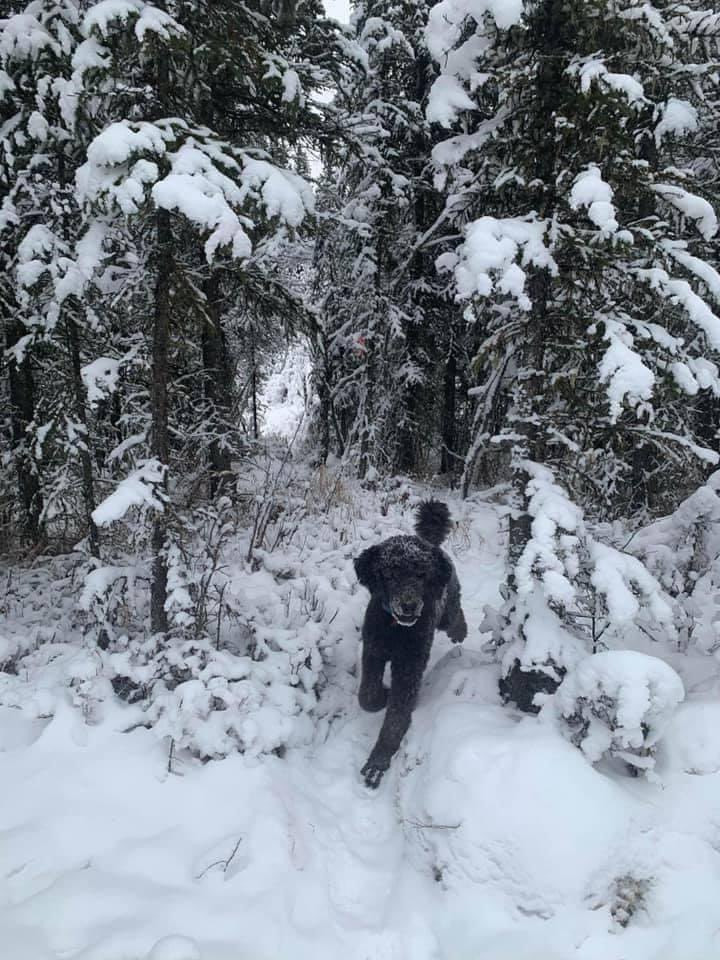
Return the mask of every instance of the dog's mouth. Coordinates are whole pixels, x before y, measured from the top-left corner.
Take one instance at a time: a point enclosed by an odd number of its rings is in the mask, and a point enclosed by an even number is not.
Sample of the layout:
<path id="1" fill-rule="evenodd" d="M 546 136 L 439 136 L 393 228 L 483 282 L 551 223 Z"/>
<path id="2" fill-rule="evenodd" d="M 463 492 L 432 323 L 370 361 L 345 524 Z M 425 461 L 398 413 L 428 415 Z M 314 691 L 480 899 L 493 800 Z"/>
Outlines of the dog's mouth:
<path id="1" fill-rule="evenodd" d="M 413 626 L 419 619 L 421 611 L 416 611 L 412 613 L 406 612 L 399 612 L 392 606 L 390 611 L 393 619 L 396 623 L 402 626 L 409 627 Z"/>
<path id="2" fill-rule="evenodd" d="M 415 617 L 409 618 L 393 614 L 393 617 L 396 623 L 402 626 L 409 627 L 413 626 L 417 621 L 420 617 Z"/>

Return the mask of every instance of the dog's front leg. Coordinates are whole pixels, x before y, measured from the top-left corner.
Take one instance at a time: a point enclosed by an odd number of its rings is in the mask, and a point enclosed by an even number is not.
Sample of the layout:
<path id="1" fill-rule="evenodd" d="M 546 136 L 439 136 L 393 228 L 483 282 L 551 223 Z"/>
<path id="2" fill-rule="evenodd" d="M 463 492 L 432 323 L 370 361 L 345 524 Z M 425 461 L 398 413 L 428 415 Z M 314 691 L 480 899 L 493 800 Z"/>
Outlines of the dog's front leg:
<path id="1" fill-rule="evenodd" d="M 377 741 L 361 771 L 367 786 L 374 788 L 378 786 L 410 725 L 412 713 L 415 706 L 427 657 L 415 657 L 409 662 L 392 662 L 392 679 L 386 715 Z"/>
<path id="2" fill-rule="evenodd" d="M 364 641 L 362 656 L 361 679 L 358 694 L 359 704 L 364 711 L 376 712 L 386 707 L 388 696 L 388 691 L 383 682 L 386 659 L 378 656 L 372 652 L 370 638 Z"/>

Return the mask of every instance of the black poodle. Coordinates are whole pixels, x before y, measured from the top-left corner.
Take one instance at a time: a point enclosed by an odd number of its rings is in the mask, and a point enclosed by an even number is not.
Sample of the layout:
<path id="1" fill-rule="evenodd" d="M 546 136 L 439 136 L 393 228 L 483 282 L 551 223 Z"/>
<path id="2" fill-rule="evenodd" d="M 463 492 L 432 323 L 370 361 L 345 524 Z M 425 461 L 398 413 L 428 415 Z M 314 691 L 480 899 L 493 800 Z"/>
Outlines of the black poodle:
<path id="1" fill-rule="evenodd" d="M 462 643 L 468 632 L 460 601 L 460 585 L 451 560 L 440 548 L 451 527 L 448 507 L 440 501 L 430 500 L 419 504 L 415 526 L 416 536 L 395 536 L 365 550 L 354 562 L 357 578 L 372 593 L 362 628 L 363 646 L 359 704 L 365 711 L 379 711 L 387 705 L 386 715 L 377 741 L 361 772 L 368 787 L 377 787 L 409 726 L 436 629 L 445 631 L 454 643 Z M 391 685 L 389 691 L 382 682 L 387 661 L 391 663 Z"/>

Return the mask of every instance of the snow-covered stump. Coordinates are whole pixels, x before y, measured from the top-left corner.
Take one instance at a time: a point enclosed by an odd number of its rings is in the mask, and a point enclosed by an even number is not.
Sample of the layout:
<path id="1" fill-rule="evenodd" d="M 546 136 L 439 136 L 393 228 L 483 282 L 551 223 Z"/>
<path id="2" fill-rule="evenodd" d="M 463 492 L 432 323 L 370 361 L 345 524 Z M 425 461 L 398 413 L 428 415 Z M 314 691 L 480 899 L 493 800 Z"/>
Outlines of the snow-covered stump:
<path id="1" fill-rule="evenodd" d="M 656 748 L 678 704 L 684 699 L 685 693 L 682 681 L 676 672 L 661 659 L 633 651 L 606 651 L 584 658 L 564 679 L 552 700 L 547 704 L 561 733 L 583 752 L 590 762 L 594 763 L 605 757 L 615 757 L 625 762 L 634 774 L 653 775 Z"/>

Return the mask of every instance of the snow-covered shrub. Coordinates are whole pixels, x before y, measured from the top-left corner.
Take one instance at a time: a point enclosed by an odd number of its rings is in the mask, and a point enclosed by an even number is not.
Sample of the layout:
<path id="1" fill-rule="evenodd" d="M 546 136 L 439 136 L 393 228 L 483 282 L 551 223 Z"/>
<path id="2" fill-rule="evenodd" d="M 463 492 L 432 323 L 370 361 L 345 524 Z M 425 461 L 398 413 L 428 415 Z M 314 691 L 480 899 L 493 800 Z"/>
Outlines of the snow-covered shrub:
<path id="1" fill-rule="evenodd" d="M 308 742 L 334 710 L 333 700 L 355 662 L 355 638 L 363 599 L 360 593 L 348 603 L 355 580 L 352 565 L 354 523 L 347 494 L 337 478 L 290 470 L 281 450 L 247 467 L 237 498 L 220 497 L 215 504 L 171 511 L 166 550 L 168 570 L 168 633 L 152 634 L 148 628 L 148 568 L 125 551 L 116 565 L 98 565 L 89 560 L 80 568 L 84 583 L 80 598 L 88 642 L 103 629 L 106 642 L 94 653 L 93 670 L 77 658 L 68 666 L 74 699 L 92 714 L 113 693 L 138 710 L 139 721 L 172 744 L 173 757 L 184 750 L 203 758 L 218 758 L 236 751 L 257 755 Z M 131 543 L 131 530 L 142 524 L 144 505 L 131 505 L 114 529 Z M 346 641 L 351 649 L 335 677 L 338 644 Z"/>
<path id="2" fill-rule="evenodd" d="M 598 653 L 581 660 L 566 676 L 548 705 L 563 735 L 581 750 L 591 763 L 595 763 L 606 755 L 623 759 L 635 772 L 650 773 L 654 767 L 656 746 L 677 706 L 685 697 L 682 680 L 671 667 L 660 659 L 637 652 L 616 650 Z"/>
<path id="3" fill-rule="evenodd" d="M 512 628 L 513 623 L 517 624 L 517 635 L 508 643 L 504 644 L 501 665 L 500 693 L 505 701 L 513 702 L 526 712 L 536 712 L 539 708 L 534 695 L 552 693 L 562 681 L 567 671 L 586 655 L 586 649 L 582 639 L 571 632 L 540 595 L 533 594 L 512 612 L 503 630 L 506 636 Z M 487 617 L 484 626 L 488 625 Z"/>
<path id="4" fill-rule="evenodd" d="M 628 547 L 654 575 L 674 601 L 674 615 L 680 641 L 683 647 L 691 642 L 703 652 L 712 653 L 720 647 L 720 472 L 716 471 L 671 514 L 656 521 L 636 533 Z"/>
<path id="5" fill-rule="evenodd" d="M 527 508 L 531 521 L 529 538 L 512 571 L 514 593 L 497 616 L 487 616 L 482 628 L 493 633 L 491 644 L 502 649 L 501 695 L 527 712 L 538 711 L 535 695 L 554 691 L 566 673 L 588 652 L 596 652 L 609 625 L 619 629 L 631 622 L 640 623 L 649 635 L 673 635 L 673 611 L 659 583 L 638 558 L 598 540 L 586 525 L 582 510 L 572 501 L 547 467 L 525 460 Z"/>

